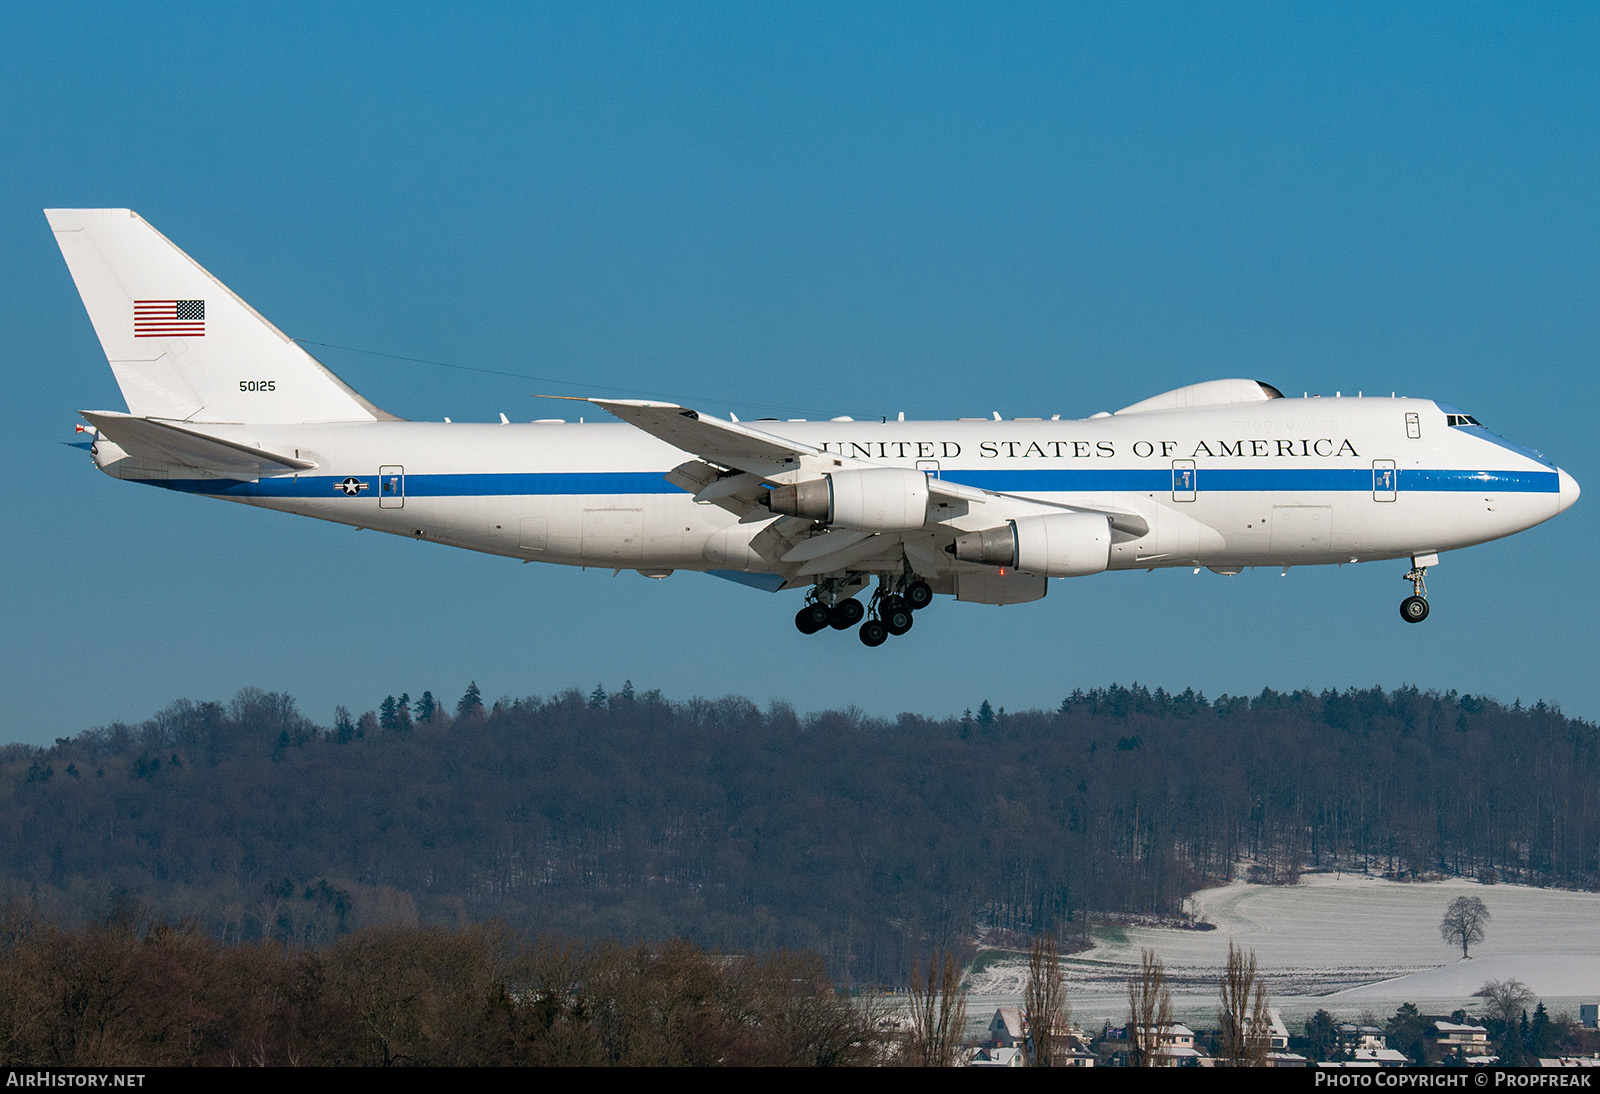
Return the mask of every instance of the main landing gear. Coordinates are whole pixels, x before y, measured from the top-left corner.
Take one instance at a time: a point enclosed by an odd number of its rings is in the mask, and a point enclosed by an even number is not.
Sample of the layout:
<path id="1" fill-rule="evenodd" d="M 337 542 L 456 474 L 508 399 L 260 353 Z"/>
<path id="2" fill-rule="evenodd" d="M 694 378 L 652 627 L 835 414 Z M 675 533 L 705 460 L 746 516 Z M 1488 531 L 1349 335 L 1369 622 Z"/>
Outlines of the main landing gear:
<path id="1" fill-rule="evenodd" d="M 900 636 L 909 632 L 914 622 L 913 612 L 906 598 L 900 594 L 891 593 L 885 594 L 881 589 L 874 595 L 871 616 L 860 628 L 859 636 L 864 645 L 871 647 L 879 646 L 890 636 Z"/>
<path id="2" fill-rule="evenodd" d="M 870 610 L 854 597 L 839 598 L 833 589 L 820 586 L 812 590 L 807 603 L 796 615 L 796 628 L 805 634 L 815 634 L 828 627 L 843 631 L 861 622 L 858 634 L 863 644 L 872 647 L 880 645 L 891 635 L 898 636 L 910 632 L 914 622 L 913 612 L 932 603 L 934 595 L 930 585 L 915 578 L 891 592 L 886 580 L 872 596 Z"/>
<path id="3" fill-rule="evenodd" d="M 819 588 L 812 590 L 807 603 L 797 614 L 795 619 L 796 627 L 804 634 L 813 634 L 829 627 L 839 630 L 846 630 L 858 623 L 865 614 L 865 609 L 860 602 L 852 597 L 838 597 L 837 591 L 830 589 Z"/>
<path id="4" fill-rule="evenodd" d="M 1413 567 L 1404 577 L 1413 583 L 1413 594 L 1402 601 L 1399 609 L 1401 617 L 1408 623 L 1420 623 L 1428 617 L 1430 609 L 1426 597 L 1425 574 L 1428 567 L 1413 558 Z"/>

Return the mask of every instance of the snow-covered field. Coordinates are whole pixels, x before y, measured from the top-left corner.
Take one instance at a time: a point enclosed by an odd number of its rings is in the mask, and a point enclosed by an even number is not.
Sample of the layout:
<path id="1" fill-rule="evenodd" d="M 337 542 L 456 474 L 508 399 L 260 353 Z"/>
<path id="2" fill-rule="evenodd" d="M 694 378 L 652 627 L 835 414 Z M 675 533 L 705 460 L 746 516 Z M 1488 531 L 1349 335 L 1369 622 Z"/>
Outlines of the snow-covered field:
<path id="1" fill-rule="evenodd" d="M 1555 1013 L 1577 1013 L 1577 1002 L 1600 1002 L 1600 895 L 1461 881 L 1398 883 L 1358 874 L 1315 874 L 1287 887 L 1235 884 L 1200 892 L 1191 901 L 1196 917 L 1216 926 L 1210 931 L 1137 927 L 1095 929 L 1096 946 L 1065 961 L 1075 1019 L 1089 1025 L 1126 1018 L 1126 981 L 1147 947 L 1165 962 L 1179 1018 L 1214 1026 L 1217 990 L 1230 941 L 1254 952 L 1272 1000 L 1296 1032 L 1300 1019 L 1321 1007 L 1341 1017 L 1388 1017 L 1401 1002 L 1416 1002 L 1424 1012 L 1477 1011 L 1472 995 L 1486 980 L 1515 978 L 1524 982 Z M 1480 897 L 1491 912 L 1484 939 L 1466 962 L 1440 938 L 1439 923 L 1450 900 L 1462 894 Z M 1019 1000 L 1026 974 L 1021 963 L 995 963 L 970 979 L 969 1013 L 975 1016 Z"/>

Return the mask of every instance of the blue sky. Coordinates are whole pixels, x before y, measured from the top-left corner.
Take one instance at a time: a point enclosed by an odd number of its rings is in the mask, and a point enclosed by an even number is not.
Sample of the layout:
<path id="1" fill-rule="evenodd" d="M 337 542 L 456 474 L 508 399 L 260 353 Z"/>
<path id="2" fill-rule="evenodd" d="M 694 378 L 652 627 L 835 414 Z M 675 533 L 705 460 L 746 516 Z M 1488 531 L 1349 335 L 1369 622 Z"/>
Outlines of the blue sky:
<path id="1" fill-rule="evenodd" d="M 1201 379 L 1248 375 L 1290 392 L 1400 392 L 1458 404 L 1507 437 L 1540 448 L 1596 493 L 1593 416 L 1600 349 L 1600 70 L 1593 64 L 1600 10 L 1588 5 L 681 4 L 445 5 L 10 6 L 0 18 L 0 268 L 10 343 L 4 391 L 6 630 L 0 741 L 40 741 L 118 719 L 139 720 L 177 697 L 229 699 L 243 685 L 291 692 L 316 720 L 427 688 L 452 701 L 474 677 L 490 697 L 620 685 L 890 714 L 1053 704 L 1072 689 L 1120 681 L 1219 692 L 1405 684 L 1559 702 L 1570 714 L 1600 718 L 1591 633 L 1595 497 L 1539 530 L 1449 556 L 1429 576 L 1434 615 L 1416 628 L 1398 619 L 1404 562 L 1221 577 L 1180 571 L 1055 582 L 1044 603 L 1004 608 L 940 603 L 907 638 L 868 652 L 850 634 L 801 637 L 791 624 L 798 596 L 771 596 L 689 573 L 663 581 L 516 563 L 109 481 L 69 447 L 76 410 L 124 407 L 39 209 L 74 205 L 130 205 L 294 337 L 487 370 L 448 369 L 330 348 L 316 352 L 376 404 L 410 418 L 543 417 L 530 392 L 666 395 L 723 415 L 1082 416 Z"/>

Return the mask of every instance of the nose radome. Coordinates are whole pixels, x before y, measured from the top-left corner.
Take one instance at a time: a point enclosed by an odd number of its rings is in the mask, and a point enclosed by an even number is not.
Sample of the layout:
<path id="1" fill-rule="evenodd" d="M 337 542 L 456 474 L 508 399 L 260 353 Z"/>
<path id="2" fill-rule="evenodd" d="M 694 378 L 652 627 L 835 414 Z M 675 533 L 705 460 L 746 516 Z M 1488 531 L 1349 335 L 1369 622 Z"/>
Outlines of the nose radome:
<path id="1" fill-rule="evenodd" d="M 1573 505 L 1578 499 L 1581 493 L 1580 488 L 1575 479 L 1565 471 L 1558 469 L 1559 493 L 1559 511 L 1564 511 Z"/>

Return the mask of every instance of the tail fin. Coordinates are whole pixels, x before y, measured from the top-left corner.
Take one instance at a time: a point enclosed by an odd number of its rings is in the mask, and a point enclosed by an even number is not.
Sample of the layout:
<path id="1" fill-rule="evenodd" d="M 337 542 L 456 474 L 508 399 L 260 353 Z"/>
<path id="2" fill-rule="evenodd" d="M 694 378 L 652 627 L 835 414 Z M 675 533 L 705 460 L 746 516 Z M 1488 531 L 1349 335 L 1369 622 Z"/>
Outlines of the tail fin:
<path id="1" fill-rule="evenodd" d="M 368 402 L 132 211 L 125 209 L 45 210 L 48 220 L 133 416 L 193 422 L 263 424 L 389 420 L 395 418 Z"/>

